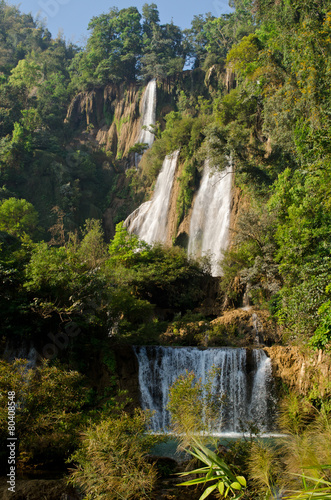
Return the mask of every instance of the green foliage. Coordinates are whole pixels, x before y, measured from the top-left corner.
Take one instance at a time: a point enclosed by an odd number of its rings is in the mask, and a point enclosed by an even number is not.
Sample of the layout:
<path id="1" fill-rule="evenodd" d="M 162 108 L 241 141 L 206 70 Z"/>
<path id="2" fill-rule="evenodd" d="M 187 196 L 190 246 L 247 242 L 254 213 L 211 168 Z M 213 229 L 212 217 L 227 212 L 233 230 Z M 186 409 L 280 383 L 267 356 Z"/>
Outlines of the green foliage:
<path id="1" fill-rule="evenodd" d="M 308 475 L 303 474 L 301 477 L 302 483 L 304 484 L 304 488 L 302 490 L 292 491 L 289 496 L 284 497 L 285 500 L 310 500 L 314 499 L 319 500 L 329 500 L 331 497 L 331 481 L 320 478 L 315 478 Z M 307 485 L 307 480 L 315 484 L 313 488 L 312 488 Z M 326 470 L 329 470 L 331 466 L 327 465 L 323 468 Z"/>
<path id="2" fill-rule="evenodd" d="M 51 33 L 46 29 L 37 25 L 30 14 L 21 14 L 17 6 L 9 5 L 2 0 L 0 4 L 0 71 L 7 75 L 9 74 L 11 69 L 30 52 L 34 50 L 46 49 L 50 45 Z"/>
<path id="3" fill-rule="evenodd" d="M 11 75 L 9 79 L 9 84 L 13 84 L 15 86 L 25 86 L 29 91 L 38 84 L 42 77 L 42 73 L 39 65 L 33 61 L 28 61 L 27 59 L 23 59 L 19 61 L 17 66 L 11 71 Z"/>
<path id="4" fill-rule="evenodd" d="M 140 51 L 140 15 L 138 11 L 134 6 L 128 8 L 119 10 L 115 8 L 110 9 L 109 13 L 92 18 L 89 24 L 91 35 L 88 40 L 86 51 L 78 54 L 74 60 L 71 68 L 71 72 L 74 78 L 78 79 L 79 85 L 87 85 L 91 83 L 105 84 L 109 80 L 117 81 L 122 80 L 134 80 L 136 76 L 137 59 Z"/>
<path id="5" fill-rule="evenodd" d="M 221 497 L 222 498 L 229 498 L 230 497 L 236 500 L 244 496 L 247 483 L 245 478 L 242 476 L 236 476 L 222 459 L 196 439 L 195 444 L 189 452 L 194 457 L 205 464 L 207 466 L 179 474 L 182 476 L 188 475 L 193 473 L 198 474 L 203 474 L 206 476 L 187 481 L 178 485 L 181 486 L 191 486 L 199 484 L 205 484 L 211 481 L 216 481 L 215 483 L 207 487 L 203 494 L 200 496 L 199 500 L 203 500 L 209 496 L 212 492 L 217 490 Z"/>
<path id="6" fill-rule="evenodd" d="M 182 219 L 186 216 L 192 204 L 194 194 L 195 190 L 195 179 L 196 169 L 192 161 L 185 164 L 182 174 L 179 178 L 180 188 L 179 196 L 178 196 L 176 209 L 178 217 L 178 226 Z"/>
<path id="7" fill-rule="evenodd" d="M 41 242 L 36 245 L 32 254 L 31 259 L 26 268 L 27 281 L 25 285 L 28 290 L 44 290 L 49 292 L 53 289 L 67 289 L 72 282 L 73 276 L 73 269 L 68 265 L 67 252 L 64 247 L 59 248 L 49 247 L 47 243 Z"/>
<path id="8" fill-rule="evenodd" d="M 15 391 L 17 433 L 20 443 L 20 461 L 37 463 L 41 461 L 52 462 L 68 456 L 77 444 L 80 425 L 85 421 L 81 412 L 86 402 L 88 395 L 82 375 L 75 371 L 67 371 L 60 366 L 51 366 L 45 362 L 41 365 L 34 369 L 28 368 L 26 360 L 17 360 L 11 363 L 0 361 L 0 398 L 1 404 L 0 417 L 1 427 L 0 431 L 1 439 L 4 443 L 8 434 L 7 411 L 7 396 L 9 391 Z"/>
<path id="9" fill-rule="evenodd" d="M 196 436 L 201 433 L 205 435 L 205 440 L 208 440 L 208 432 L 213 426 L 218 417 L 222 398 L 213 392 L 212 389 L 216 369 L 212 367 L 207 375 L 206 382 L 202 383 L 201 379 L 196 379 L 194 372 L 187 372 L 178 377 L 170 389 L 169 394 L 169 401 L 168 408 L 170 412 L 172 429 L 179 439 L 182 448 L 188 448 L 197 444 L 197 440 Z"/>
<path id="10" fill-rule="evenodd" d="M 235 71 L 244 76 L 247 76 L 255 72 L 258 66 L 257 62 L 259 51 L 259 40 L 255 34 L 251 34 L 243 38 L 240 43 L 234 46 L 230 51 L 227 56 L 227 63 L 231 65 Z"/>
<path id="11" fill-rule="evenodd" d="M 126 81 L 131 82 L 136 80 L 139 76 L 146 80 L 156 77 L 161 78 L 172 75 L 183 70 L 186 54 L 181 29 L 172 23 L 163 25 L 159 24 L 159 13 L 155 4 L 144 4 L 142 17 L 136 7 L 130 7 L 119 10 L 115 8 L 110 9 L 109 13 L 94 17 L 89 24 L 91 34 L 88 40 L 86 49 L 77 54 L 72 63 L 70 69 L 72 83 L 75 88 L 85 88 L 95 84 L 105 84 L 110 80 L 114 82 Z"/>
<path id="12" fill-rule="evenodd" d="M 146 152 L 140 164 L 142 168 L 142 173 L 136 173 L 141 176 L 140 184 L 150 186 L 157 176 L 162 166 L 165 156 L 172 153 L 176 150 L 180 150 L 179 159 L 185 161 L 185 169 L 180 180 L 181 186 L 181 193 L 179 197 L 178 207 L 178 212 L 183 214 L 187 209 L 190 198 L 192 200 L 196 169 L 201 162 L 200 148 L 205 137 L 204 129 L 209 119 L 208 115 L 202 114 L 198 117 L 194 118 L 188 114 L 184 115 L 176 111 L 172 111 L 165 117 L 166 123 L 165 128 L 160 137 L 155 140 L 151 149 Z M 133 178 L 137 182 L 136 177 Z"/>
<path id="13" fill-rule="evenodd" d="M 249 473 L 250 477 L 254 482 L 260 492 L 264 492 L 265 496 L 264 498 L 274 498 L 277 493 L 277 487 L 276 485 L 279 479 L 281 471 L 279 455 L 275 446 L 261 441 L 257 441 L 252 444 L 250 452 L 250 456 L 248 464 Z"/>
<path id="14" fill-rule="evenodd" d="M 277 261 L 279 262 L 279 270 L 284 277 L 285 285 L 281 293 L 282 301 L 282 307 L 278 314 L 284 324 L 298 333 L 313 333 L 319 322 L 318 310 L 327 298 L 326 288 L 329 282 L 331 272 L 329 259 L 330 235 L 330 211 L 327 200 L 327 180 L 329 175 L 327 171 L 316 170 L 308 176 L 300 172 L 295 172 L 292 177 L 287 169 L 275 184 L 274 191 L 269 203 L 270 208 L 277 214 L 278 222 L 275 238 L 278 245 Z"/>
<path id="15" fill-rule="evenodd" d="M 179 27 L 175 26 L 173 23 L 162 25 L 159 24 L 159 15 L 156 4 L 146 5 L 143 6 L 143 42 L 141 62 L 141 73 L 145 80 L 153 78 L 163 78 L 173 75 L 182 71 L 185 62 L 186 52 L 183 42 L 183 35 Z"/>
<path id="16" fill-rule="evenodd" d="M 93 219 L 88 219 L 85 224 L 83 232 L 83 238 L 80 243 L 77 255 L 86 263 L 89 268 L 94 269 L 101 263 L 105 260 L 106 254 L 106 246 L 104 242 L 104 234 L 101 223 L 100 221 Z"/>
<path id="17" fill-rule="evenodd" d="M 151 248 L 144 242 L 139 240 L 137 236 L 129 234 L 126 229 L 123 222 L 116 225 L 116 231 L 114 237 L 109 246 L 109 253 L 110 257 L 109 264 L 115 264 L 120 263 L 127 267 L 134 263 L 137 258 L 137 252 L 139 252 L 139 257 L 144 258 L 147 252 Z"/>
<path id="18" fill-rule="evenodd" d="M 300 498 L 304 499 L 313 498 L 327 498 L 330 493 L 329 477 L 330 449 L 329 445 L 330 435 L 330 414 L 328 401 L 318 410 L 303 396 L 290 393 L 282 402 L 279 422 L 280 430 L 285 433 L 285 437 L 274 443 L 266 443 L 259 441 L 253 443 L 248 461 L 249 483 L 258 485 L 259 491 L 264 492 L 264 498 L 276 498 L 280 493 L 283 498 Z"/>
<path id="19" fill-rule="evenodd" d="M 84 432 L 80 447 L 72 456 L 70 460 L 78 466 L 72 473 L 69 480 L 71 484 L 77 487 L 89 497 L 97 495 L 101 499 L 113 498 L 118 499 L 146 498 L 156 482 L 156 472 L 153 466 L 149 464 L 146 458 L 146 454 L 158 439 L 145 433 L 149 418 L 148 413 L 136 410 L 133 416 L 123 413 L 117 416 L 106 419 L 95 425 L 91 424 Z"/>
<path id="20" fill-rule="evenodd" d="M 5 232 L 22 240 L 33 237 L 36 233 L 38 220 L 38 215 L 32 204 L 27 202 L 26 200 L 20 200 L 12 197 L 1 202 L 0 207 L 0 230 Z"/>
<path id="21" fill-rule="evenodd" d="M 318 313 L 320 317 L 320 326 L 315 330 L 314 334 L 310 340 L 309 345 L 315 349 L 325 349 L 329 348 L 329 346 L 331 339 L 331 302 L 330 300 L 325 303 L 319 308 Z M 330 291 L 330 287 L 327 287 L 327 291 Z"/>
<path id="22" fill-rule="evenodd" d="M 128 287 L 138 299 L 146 300 L 162 308 L 173 308 L 185 311 L 192 308 L 192 304 L 197 304 L 201 296 L 201 283 L 204 273 L 197 263 L 189 261 L 184 251 L 178 248 L 166 248 L 160 245 L 149 246 L 134 235 L 128 235 L 122 223 L 117 226 L 116 234 L 109 248 L 110 258 L 108 262 L 109 269 L 118 283 Z"/>

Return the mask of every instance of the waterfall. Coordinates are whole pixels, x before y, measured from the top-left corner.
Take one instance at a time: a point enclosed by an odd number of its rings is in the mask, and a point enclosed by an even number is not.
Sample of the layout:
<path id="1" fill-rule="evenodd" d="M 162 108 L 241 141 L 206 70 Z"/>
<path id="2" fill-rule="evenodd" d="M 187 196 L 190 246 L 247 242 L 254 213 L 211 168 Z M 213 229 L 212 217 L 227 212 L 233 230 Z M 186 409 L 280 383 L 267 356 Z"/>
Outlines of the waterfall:
<path id="1" fill-rule="evenodd" d="M 220 277 L 221 273 L 219 262 L 222 257 L 222 251 L 227 247 L 230 218 L 231 190 L 232 178 L 230 165 L 222 172 L 217 171 L 212 173 L 208 162 L 206 160 L 200 187 L 194 205 L 190 225 L 188 251 L 188 255 L 196 258 L 202 256 L 209 255 L 211 259 L 211 275 Z"/>
<path id="2" fill-rule="evenodd" d="M 239 433 L 252 425 L 261 432 L 268 433 L 273 429 L 273 416 L 275 408 L 271 363 L 265 352 L 257 349 L 250 351 L 240 348 L 210 348 L 203 350 L 192 347 L 184 347 L 178 348 L 153 346 L 151 347 L 134 347 L 135 352 L 139 365 L 139 380 L 142 408 L 154 411 L 151 424 L 153 432 L 159 432 L 168 428 L 170 423 L 170 416 L 166 408 L 169 400 L 169 389 L 176 379 L 187 370 L 195 373 L 196 379 L 200 378 L 203 384 L 206 380 L 206 375 L 212 367 L 218 368 L 213 384 L 213 391 L 226 399 L 220 409 L 219 420 L 212 432 L 216 434 L 224 434 Z"/>
<path id="3" fill-rule="evenodd" d="M 144 129 L 144 127 L 150 127 L 150 125 L 155 125 L 156 119 L 156 89 L 157 91 L 156 79 L 152 79 L 148 84 L 146 88 L 142 99 L 141 114 L 140 131 L 136 143 L 148 144 L 149 149 L 151 147 L 154 141 L 154 134 L 149 131 Z M 136 167 L 141 160 L 141 155 L 136 154 L 135 161 Z"/>
<path id="4" fill-rule="evenodd" d="M 27 361 L 26 369 L 35 368 L 37 364 L 38 354 L 34 346 L 23 341 L 20 347 L 15 347 L 7 343 L 4 351 L 2 356 L 6 361 L 12 362 L 16 359 L 23 359 Z"/>
<path id="5" fill-rule="evenodd" d="M 144 203 L 125 220 L 125 225 L 130 233 L 134 233 L 141 239 L 150 244 L 157 242 L 166 242 L 167 233 L 168 213 L 172 188 L 178 159 L 179 151 L 175 151 L 172 155 L 167 156 L 164 161 L 162 168 L 158 176 L 152 199 Z"/>

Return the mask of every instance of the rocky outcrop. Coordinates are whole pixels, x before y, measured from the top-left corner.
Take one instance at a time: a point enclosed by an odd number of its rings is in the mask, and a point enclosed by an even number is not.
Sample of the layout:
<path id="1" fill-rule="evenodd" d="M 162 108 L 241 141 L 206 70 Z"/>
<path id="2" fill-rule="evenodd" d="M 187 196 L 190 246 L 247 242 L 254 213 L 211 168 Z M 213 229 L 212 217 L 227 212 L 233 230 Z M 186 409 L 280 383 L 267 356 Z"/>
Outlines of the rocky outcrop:
<path id="1" fill-rule="evenodd" d="M 251 306 L 246 308 L 239 308 L 226 311 L 220 316 L 211 322 L 213 332 L 210 341 L 217 342 L 217 335 L 221 335 L 231 343 L 240 347 L 264 345 L 271 345 L 280 340 L 278 329 L 276 324 L 270 317 L 270 313 L 265 310 L 256 309 Z M 213 334 L 215 338 L 213 341 Z"/>
<path id="2" fill-rule="evenodd" d="M 67 115 L 66 122 L 76 129 L 85 127 L 89 130 L 93 129 L 95 138 L 98 144 L 107 150 L 112 152 L 114 157 L 121 157 L 127 154 L 136 141 L 139 133 L 140 116 L 141 90 L 136 84 L 122 85 L 109 84 L 103 88 L 95 89 L 91 91 L 82 92 L 75 96 L 69 107 Z"/>
<path id="3" fill-rule="evenodd" d="M 275 345 L 265 349 L 272 361 L 274 376 L 280 381 L 291 389 L 295 390 L 303 394 L 315 393 L 320 396 L 324 396 L 330 392 L 331 368 L 331 355 L 320 351 L 315 352 L 305 351 L 296 346 L 279 346 Z"/>
<path id="4" fill-rule="evenodd" d="M 138 374 L 139 367 L 138 365 L 138 361 L 134 352 L 133 347 L 128 345 L 129 346 L 115 346 L 114 351 L 116 362 L 116 370 L 118 387 L 120 391 L 126 391 L 125 399 L 129 398 L 130 402 L 126 408 L 129 411 L 140 406 L 140 392 Z"/>

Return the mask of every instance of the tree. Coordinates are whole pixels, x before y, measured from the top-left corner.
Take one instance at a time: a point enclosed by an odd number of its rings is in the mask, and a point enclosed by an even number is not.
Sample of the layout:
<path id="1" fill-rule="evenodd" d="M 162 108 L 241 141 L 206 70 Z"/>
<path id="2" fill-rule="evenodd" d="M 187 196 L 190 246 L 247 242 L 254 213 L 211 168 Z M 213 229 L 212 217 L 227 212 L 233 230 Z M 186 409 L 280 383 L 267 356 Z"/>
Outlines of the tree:
<path id="1" fill-rule="evenodd" d="M 119 10 L 113 7 L 108 14 L 103 14 L 97 17 L 92 18 L 88 27 L 91 31 L 91 35 L 88 40 L 86 51 L 77 55 L 73 62 L 72 68 L 72 72 L 76 71 L 82 75 L 77 78 L 84 85 L 94 83 L 104 84 L 110 81 L 136 81 L 138 59 L 141 53 L 141 27 L 140 23 L 141 15 L 135 7 Z"/>
<path id="2" fill-rule="evenodd" d="M 78 254 L 82 261 L 86 262 L 88 266 L 92 269 L 96 268 L 99 265 L 106 259 L 107 252 L 106 251 L 106 245 L 104 242 L 104 234 L 101 223 L 100 221 L 93 219 L 88 219 L 85 223 L 83 234 L 83 238 L 79 245 Z"/>
<path id="3" fill-rule="evenodd" d="M 16 6 L 7 5 L 5 1 L 1 0 L 0 5 L 0 71 L 6 75 L 10 74 L 10 70 L 16 66 L 19 60 L 22 60 L 27 54 L 33 50 L 42 50 L 46 49 L 50 42 L 51 38 L 51 33 L 46 29 L 37 25 L 30 14 L 22 14 Z"/>
<path id="4" fill-rule="evenodd" d="M 157 5 L 153 3 L 148 5 L 147 3 L 143 5 L 142 10 L 143 26 L 143 30 L 144 42 L 151 39 L 153 35 L 153 32 L 159 24 L 160 20 Z"/>
<path id="5" fill-rule="evenodd" d="M 24 200 L 11 197 L 11 198 L 1 202 L 0 207 L 0 230 L 8 233 L 21 239 L 25 239 L 27 237 L 33 237 L 36 233 L 38 221 L 38 215 L 32 204 Z"/>
<path id="6" fill-rule="evenodd" d="M 154 8 L 148 10 L 149 20 L 145 27 L 143 26 L 144 31 L 142 56 L 141 61 L 141 72 L 145 79 L 156 78 L 162 78 L 176 73 L 182 71 L 185 61 L 187 51 L 183 43 L 183 34 L 179 28 L 172 23 L 163 25 L 159 25 L 156 21 L 158 13 Z"/>

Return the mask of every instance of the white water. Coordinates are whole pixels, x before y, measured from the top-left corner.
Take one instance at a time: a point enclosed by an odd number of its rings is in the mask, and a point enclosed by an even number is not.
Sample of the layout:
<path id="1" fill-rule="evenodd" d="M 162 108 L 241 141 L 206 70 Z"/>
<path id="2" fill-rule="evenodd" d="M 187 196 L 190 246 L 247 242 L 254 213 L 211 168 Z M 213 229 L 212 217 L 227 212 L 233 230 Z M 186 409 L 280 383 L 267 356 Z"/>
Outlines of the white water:
<path id="1" fill-rule="evenodd" d="M 249 358 L 246 349 L 222 348 L 210 348 L 203 350 L 193 347 L 177 348 L 154 346 L 152 347 L 136 347 L 135 352 L 139 365 L 139 379 L 142 408 L 154 411 L 151 424 L 153 432 L 164 432 L 169 428 L 170 420 L 169 413 L 166 408 L 169 400 L 169 389 L 176 379 L 187 370 L 195 373 L 196 379 L 200 379 L 204 383 L 209 370 L 213 367 L 220 369 L 213 382 L 213 391 L 220 396 L 225 397 L 225 402 L 221 405 L 218 422 L 211 431 L 215 435 L 237 435 L 245 430 L 252 424 L 262 432 L 267 433 L 273 430 L 274 401 L 272 397 L 273 382 L 270 360 L 263 350 L 254 350 Z"/>
<path id="2" fill-rule="evenodd" d="M 125 224 L 128 231 L 135 234 L 141 239 L 150 244 L 157 242 L 166 242 L 168 215 L 171 193 L 178 159 L 179 151 L 175 151 L 172 155 L 167 156 L 164 161 L 162 168 L 158 176 L 152 199 L 144 203 L 126 219 Z"/>
<path id="3" fill-rule="evenodd" d="M 210 256 L 211 262 L 211 274 L 219 277 L 222 273 L 220 265 L 220 261 L 222 258 L 222 251 L 227 248 L 230 219 L 232 172 L 231 166 L 229 166 L 222 172 L 211 172 L 208 161 L 206 161 L 200 186 L 194 205 L 190 225 L 188 251 L 188 255 L 195 258 L 203 256 Z"/>
<path id="4" fill-rule="evenodd" d="M 156 80 L 152 79 L 148 84 L 145 90 L 142 100 L 141 112 L 140 131 L 136 143 L 148 144 L 149 149 L 151 147 L 154 141 L 154 134 L 149 131 L 150 125 L 155 125 L 156 119 L 156 93 L 157 89 Z M 137 166 L 141 158 L 141 155 L 136 154 L 135 160 L 136 166 Z M 148 129 L 144 129 L 145 126 Z"/>
<path id="5" fill-rule="evenodd" d="M 17 359 L 23 359 L 27 361 L 26 369 L 31 369 L 36 367 L 38 357 L 38 353 L 33 345 L 28 345 L 24 343 L 18 348 L 12 348 L 8 343 L 3 354 L 3 358 L 11 362 Z"/>

